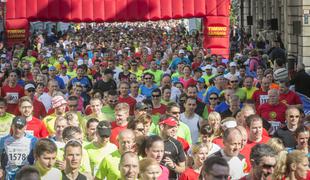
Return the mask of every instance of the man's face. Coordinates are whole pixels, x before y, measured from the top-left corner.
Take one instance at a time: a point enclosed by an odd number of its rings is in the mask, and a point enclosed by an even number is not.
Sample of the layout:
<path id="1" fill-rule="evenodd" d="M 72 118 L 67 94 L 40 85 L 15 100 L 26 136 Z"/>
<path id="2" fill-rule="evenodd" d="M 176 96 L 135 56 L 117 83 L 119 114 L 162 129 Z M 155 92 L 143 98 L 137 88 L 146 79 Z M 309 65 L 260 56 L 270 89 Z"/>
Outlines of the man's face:
<path id="1" fill-rule="evenodd" d="M 21 103 L 19 107 L 19 111 L 20 111 L 22 116 L 26 117 L 30 117 L 32 114 L 33 110 L 33 106 L 30 102 L 26 101 L 25 101 Z"/>
<path id="2" fill-rule="evenodd" d="M 25 134 L 26 126 L 22 127 L 23 128 L 17 127 L 14 125 L 12 125 L 12 133 L 14 137 L 18 139 L 24 136 Z"/>
<path id="3" fill-rule="evenodd" d="M 49 170 L 54 166 L 56 161 L 56 157 L 57 153 L 55 152 L 51 153 L 47 152 L 44 152 L 41 156 L 37 157 L 36 156 L 36 160 L 41 166 L 41 168 L 42 166 L 44 170 Z"/>
<path id="4" fill-rule="evenodd" d="M 133 157 L 129 155 L 128 155 L 126 156 L 125 156 L 123 161 L 120 165 L 120 170 L 121 176 L 125 179 L 129 180 L 133 180 L 137 179 L 139 172 L 139 162 L 137 157 Z"/>
<path id="5" fill-rule="evenodd" d="M 159 92 L 153 92 L 152 95 L 152 101 L 158 103 L 160 102 L 161 98 L 161 96 Z"/>
<path id="6" fill-rule="evenodd" d="M 78 107 L 78 101 L 74 100 L 68 100 L 68 103 L 69 111 L 73 111 L 76 112 Z"/>
<path id="7" fill-rule="evenodd" d="M 76 71 L 77 75 L 77 77 L 82 77 L 84 73 L 84 70 L 82 68 L 78 68 Z"/>
<path id="8" fill-rule="evenodd" d="M 156 70 L 157 68 L 157 66 L 156 61 L 151 61 L 150 67 L 152 70 Z"/>
<path id="9" fill-rule="evenodd" d="M 5 115 L 7 106 L 3 103 L 0 103 L 0 117 L 1 117 Z"/>
<path id="10" fill-rule="evenodd" d="M 11 72 L 9 75 L 9 81 L 12 83 L 16 83 L 17 81 L 17 74 L 15 72 Z"/>
<path id="11" fill-rule="evenodd" d="M 117 95 L 113 96 L 115 95 L 108 95 L 107 102 L 110 106 L 111 107 L 113 108 L 117 105 L 118 101 L 118 96 Z"/>
<path id="12" fill-rule="evenodd" d="M 296 109 L 291 109 L 287 112 L 286 116 L 286 120 L 289 125 L 293 126 L 297 126 L 299 122 L 300 118 L 300 112 Z"/>
<path id="13" fill-rule="evenodd" d="M 174 126 L 164 125 L 163 128 L 162 133 L 163 131 L 163 135 L 164 134 L 168 137 L 175 137 L 177 132 L 178 126 Z"/>
<path id="14" fill-rule="evenodd" d="M 144 80 L 145 83 L 152 84 L 153 80 L 152 76 L 150 75 L 145 75 Z"/>
<path id="15" fill-rule="evenodd" d="M 79 169 L 80 167 L 81 162 L 82 158 L 82 151 L 81 147 L 74 147 L 70 146 L 66 148 L 65 156 L 64 158 L 66 162 L 67 165 L 73 169 Z"/>
<path id="16" fill-rule="evenodd" d="M 266 91 L 269 89 L 270 83 L 271 81 L 269 79 L 265 78 L 262 79 L 261 88 Z"/>
<path id="17" fill-rule="evenodd" d="M 135 147 L 135 138 L 133 134 L 128 135 L 130 134 L 126 135 L 128 136 L 122 137 L 119 139 L 119 147 L 120 151 L 124 153 L 124 152 L 128 152 L 129 151 L 133 152 Z"/>
<path id="18" fill-rule="evenodd" d="M 189 112 L 194 113 L 197 106 L 196 100 L 190 99 L 189 98 L 186 102 L 184 108 L 185 106 L 185 111 Z"/>
<path id="19" fill-rule="evenodd" d="M 102 102 L 99 100 L 93 100 L 90 102 L 90 106 L 93 113 L 97 114 L 101 112 L 102 106 Z"/>
<path id="20" fill-rule="evenodd" d="M 127 96 L 129 93 L 129 86 L 126 84 L 121 84 L 120 87 L 120 94 L 124 96 Z"/>
<path id="21" fill-rule="evenodd" d="M 231 132 L 231 133 L 227 139 L 227 140 L 223 142 L 224 144 L 224 148 L 223 148 L 226 155 L 232 157 L 237 156 L 239 153 L 241 148 L 242 138 L 241 134 L 238 132 Z"/>
<path id="22" fill-rule="evenodd" d="M 256 140 L 260 140 L 262 137 L 262 131 L 263 127 L 262 125 L 262 121 L 258 120 L 254 120 L 251 124 L 250 129 L 250 139 L 255 141 Z"/>
<path id="23" fill-rule="evenodd" d="M 58 90 L 58 86 L 57 82 L 53 81 L 54 82 L 50 82 L 48 87 L 49 91 L 53 91 L 51 92 L 56 91 Z"/>
<path id="24" fill-rule="evenodd" d="M 244 85 L 247 89 L 251 89 L 253 86 L 253 79 L 251 78 L 246 78 L 244 81 Z"/>
<path id="25" fill-rule="evenodd" d="M 280 83 L 279 86 L 279 92 L 282 94 L 284 94 L 288 92 L 289 90 L 289 88 L 284 84 L 286 83 Z"/>
<path id="26" fill-rule="evenodd" d="M 171 87 L 171 81 L 170 77 L 167 76 L 163 78 L 161 82 L 162 87 L 168 86 Z"/>
<path id="27" fill-rule="evenodd" d="M 187 92 L 187 96 L 194 98 L 198 97 L 197 96 L 197 91 L 195 87 L 188 87 Z"/>
<path id="28" fill-rule="evenodd" d="M 279 96 L 276 92 L 272 91 L 269 91 L 268 94 L 268 102 L 272 105 L 277 104 L 279 101 Z"/>
<path id="29" fill-rule="evenodd" d="M 178 107 L 172 107 L 170 112 L 167 112 L 167 114 L 174 117 L 179 121 L 180 115 L 180 108 Z"/>
<path id="30" fill-rule="evenodd" d="M 256 174 L 262 177 L 263 180 L 265 180 L 269 179 L 272 174 L 273 174 L 275 165 L 276 165 L 276 161 L 275 157 L 265 156 L 261 158 L 260 161 L 259 165 L 258 165 L 253 168 Z"/>
<path id="31" fill-rule="evenodd" d="M 238 78 L 234 76 L 234 78 L 233 76 L 230 80 L 230 84 L 232 88 L 233 89 L 237 89 L 239 84 L 237 83 L 239 83 Z"/>
<path id="32" fill-rule="evenodd" d="M 129 112 L 122 110 L 117 110 L 119 111 L 115 111 L 115 120 L 118 125 L 123 125 L 126 121 L 127 123 L 127 119 L 129 116 Z"/>
<path id="33" fill-rule="evenodd" d="M 205 174 L 204 176 L 204 180 L 227 180 L 229 176 L 229 168 L 225 166 L 217 165 L 219 164 L 215 164 L 212 166 L 212 170 L 210 170 L 210 172 Z"/>

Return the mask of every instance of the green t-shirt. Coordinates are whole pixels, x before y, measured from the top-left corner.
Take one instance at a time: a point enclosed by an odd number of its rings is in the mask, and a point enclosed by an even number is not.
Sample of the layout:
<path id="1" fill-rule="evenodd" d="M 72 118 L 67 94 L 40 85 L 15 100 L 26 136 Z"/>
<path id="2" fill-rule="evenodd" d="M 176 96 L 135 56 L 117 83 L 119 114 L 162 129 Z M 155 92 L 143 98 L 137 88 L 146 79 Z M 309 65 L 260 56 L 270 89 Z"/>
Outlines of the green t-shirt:
<path id="1" fill-rule="evenodd" d="M 35 167 L 39 172 L 41 180 L 52 180 L 50 179 L 61 180 L 62 178 L 62 174 L 60 170 L 56 168 L 52 167 L 52 168 L 48 170 L 43 168 L 38 162 L 35 162 Z"/>
<path id="2" fill-rule="evenodd" d="M 163 75 L 164 74 L 162 70 L 158 70 L 154 71 L 150 69 L 147 70 L 143 72 L 146 73 L 146 72 L 152 74 L 153 74 L 154 78 L 154 81 L 156 82 L 156 86 L 157 84 L 159 87 L 161 79 Z"/>
<path id="3" fill-rule="evenodd" d="M 109 121 L 114 121 L 115 119 L 115 113 L 114 109 L 112 109 L 109 105 L 105 105 L 104 107 L 103 105 L 101 112 L 102 110 L 102 113 L 106 116 L 105 120 L 106 119 Z"/>
<path id="4" fill-rule="evenodd" d="M 177 70 L 177 72 L 173 73 L 171 77 L 171 79 L 173 79 L 181 77 L 183 74 L 178 72 Z"/>
<path id="5" fill-rule="evenodd" d="M 73 78 L 77 76 L 76 71 L 75 70 L 71 71 L 67 70 L 67 73 L 65 73 L 71 77 L 69 78 Z"/>
<path id="6" fill-rule="evenodd" d="M 210 84 L 209 80 L 214 77 L 216 76 L 214 75 L 209 75 L 211 76 L 207 75 L 205 75 L 201 77 L 205 80 L 207 86 L 210 86 Z"/>
<path id="7" fill-rule="evenodd" d="M 37 59 L 35 57 L 31 56 L 26 56 L 21 59 L 24 60 L 25 60 L 33 64 Z"/>
<path id="8" fill-rule="evenodd" d="M 5 115 L 1 117 L 0 118 L 0 137 L 1 137 L 5 136 L 9 134 L 12 122 L 12 120 L 15 116 L 9 113 L 5 113 Z"/>
<path id="9" fill-rule="evenodd" d="M 116 180 L 120 178 L 121 177 L 119 169 L 119 165 L 121 156 L 120 152 L 117 150 L 112 153 L 104 158 L 101 163 L 100 162 L 99 168 L 96 174 L 96 178 L 99 179 L 104 179 L 106 178 L 108 180 Z"/>
<path id="10" fill-rule="evenodd" d="M 94 175 L 96 175 L 96 173 L 103 158 L 115 151 L 117 150 L 117 147 L 113 144 L 109 142 L 103 147 L 100 147 L 96 146 L 94 142 L 91 143 L 85 146 L 85 148 L 84 148 L 87 152 L 90 160 L 90 164 L 93 176 Z"/>
<path id="11" fill-rule="evenodd" d="M 179 124 L 179 126 L 177 132 L 177 136 L 182 138 L 186 140 L 189 144 L 192 144 L 191 133 L 189 127 L 184 123 L 180 121 Z M 152 123 L 150 129 L 150 133 L 153 134 L 160 135 L 160 129 L 158 124 L 156 124 Z"/>
<path id="12" fill-rule="evenodd" d="M 251 100 L 254 93 L 258 88 L 254 87 L 250 88 L 252 89 L 248 89 L 245 87 L 240 88 L 246 92 L 246 98 L 247 100 Z"/>
<path id="13" fill-rule="evenodd" d="M 243 102 L 246 100 L 247 94 L 242 88 L 238 88 L 236 92 L 235 91 L 235 95 L 237 95 L 242 103 Z"/>
<path id="14" fill-rule="evenodd" d="M 49 133 L 49 135 L 52 135 L 56 133 L 54 132 L 56 132 L 54 127 L 57 115 L 56 117 L 55 113 L 54 113 L 50 115 L 45 117 L 43 120 L 43 122 L 47 128 L 47 129 Z"/>

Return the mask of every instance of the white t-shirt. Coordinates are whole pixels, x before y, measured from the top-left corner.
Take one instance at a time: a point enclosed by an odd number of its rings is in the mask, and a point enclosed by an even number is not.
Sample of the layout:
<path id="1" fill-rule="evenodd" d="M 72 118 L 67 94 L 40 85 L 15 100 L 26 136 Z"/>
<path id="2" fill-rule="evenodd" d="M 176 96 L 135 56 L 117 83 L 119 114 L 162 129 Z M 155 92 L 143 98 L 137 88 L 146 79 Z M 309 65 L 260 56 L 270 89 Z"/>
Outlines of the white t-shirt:
<path id="1" fill-rule="evenodd" d="M 52 108 L 52 98 L 48 93 L 44 93 L 37 99 L 42 102 L 46 110 L 47 113 L 49 109 Z"/>
<path id="2" fill-rule="evenodd" d="M 199 126 L 198 128 L 199 122 L 201 118 L 198 114 L 195 113 L 192 117 L 188 118 L 185 115 L 185 113 L 181 113 L 180 116 L 180 121 L 181 121 L 186 124 L 189 128 L 191 133 L 192 143 L 194 144 L 198 142 L 199 136 Z"/>

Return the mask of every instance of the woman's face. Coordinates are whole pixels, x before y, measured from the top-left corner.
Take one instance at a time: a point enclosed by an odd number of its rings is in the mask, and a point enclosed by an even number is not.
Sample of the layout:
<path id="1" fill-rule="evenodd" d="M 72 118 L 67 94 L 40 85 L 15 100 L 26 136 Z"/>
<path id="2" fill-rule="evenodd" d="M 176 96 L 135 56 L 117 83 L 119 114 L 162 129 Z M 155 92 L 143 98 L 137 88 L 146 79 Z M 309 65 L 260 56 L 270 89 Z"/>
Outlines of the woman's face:
<path id="1" fill-rule="evenodd" d="M 160 163 L 163 157 L 164 153 L 164 145 L 163 141 L 155 141 L 149 149 L 146 149 L 146 151 L 147 157 L 156 159 L 157 162 Z"/>
<path id="2" fill-rule="evenodd" d="M 150 165 L 146 168 L 144 172 L 141 172 L 140 177 L 141 175 L 141 180 L 153 180 L 158 179 L 161 174 L 162 174 L 162 170 L 159 165 L 158 163 L 158 165 L 154 164 L 155 165 Z"/>
<path id="3" fill-rule="evenodd" d="M 208 149 L 207 147 L 203 147 L 195 154 L 194 155 L 194 164 L 195 164 L 199 166 L 201 166 L 206 159 L 208 155 L 209 150 Z"/>
<path id="4" fill-rule="evenodd" d="M 211 127 L 214 129 L 216 129 L 220 128 L 220 120 L 216 118 L 210 118 L 208 121 L 208 123 L 210 126 Z"/>
<path id="5" fill-rule="evenodd" d="M 183 69 L 183 72 L 185 76 L 190 76 L 191 71 L 190 68 L 186 67 Z"/>
<path id="6" fill-rule="evenodd" d="M 297 163 L 296 171 L 295 175 L 296 173 L 296 179 L 306 179 L 309 168 L 309 162 L 307 157 L 305 157 L 301 162 Z"/>
<path id="7" fill-rule="evenodd" d="M 165 90 L 163 94 L 163 99 L 166 100 L 170 100 L 171 92 L 171 90 L 169 89 L 165 89 Z"/>
<path id="8" fill-rule="evenodd" d="M 62 135 L 62 131 L 63 133 L 64 128 L 68 126 L 68 124 L 66 120 L 60 120 L 62 121 L 57 121 L 59 122 L 55 125 L 56 135 L 57 136 L 61 137 Z"/>
<path id="9" fill-rule="evenodd" d="M 297 139 L 297 143 L 300 149 L 301 148 L 306 148 L 308 146 L 309 138 L 309 132 L 302 132 L 298 134 Z"/>
<path id="10" fill-rule="evenodd" d="M 135 125 L 137 126 L 136 127 L 134 131 L 136 136 L 136 137 L 141 136 L 145 135 L 144 134 L 144 127 L 143 123 L 139 123 Z"/>

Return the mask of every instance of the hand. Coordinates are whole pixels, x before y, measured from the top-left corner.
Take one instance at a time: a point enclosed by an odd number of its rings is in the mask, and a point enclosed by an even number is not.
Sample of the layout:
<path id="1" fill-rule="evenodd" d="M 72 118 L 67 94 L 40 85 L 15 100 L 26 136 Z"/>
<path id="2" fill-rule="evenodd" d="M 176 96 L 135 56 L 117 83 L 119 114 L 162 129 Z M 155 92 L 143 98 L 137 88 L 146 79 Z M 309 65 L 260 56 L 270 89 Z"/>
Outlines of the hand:
<path id="1" fill-rule="evenodd" d="M 168 157 L 164 157 L 166 158 L 162 160 L 165 162 L 165 166 L 166 166 L 170 169 L 175 169 L 175 165 L 176 167 L 175 163 L 171 160 L 172 159 Z"/>
<path id="2" fill-rule="evenodd" d="M 3 179 L 4 173 L 4 172 L 1 168 L 0 170 L 0 179 Z"/>
<path id="3" fill-rule="evenodd" d="M 56 164 L 55 164 L 58 169 L 63 170 L 64 170 L 66 165 L 65 166 L 65 161 L 56 160 Z"/>

